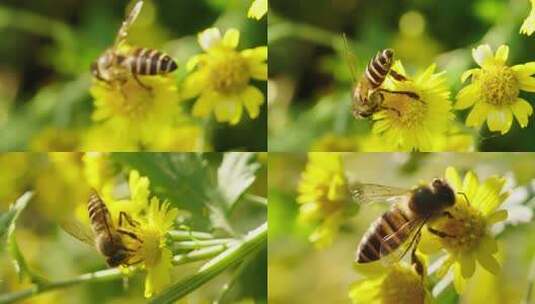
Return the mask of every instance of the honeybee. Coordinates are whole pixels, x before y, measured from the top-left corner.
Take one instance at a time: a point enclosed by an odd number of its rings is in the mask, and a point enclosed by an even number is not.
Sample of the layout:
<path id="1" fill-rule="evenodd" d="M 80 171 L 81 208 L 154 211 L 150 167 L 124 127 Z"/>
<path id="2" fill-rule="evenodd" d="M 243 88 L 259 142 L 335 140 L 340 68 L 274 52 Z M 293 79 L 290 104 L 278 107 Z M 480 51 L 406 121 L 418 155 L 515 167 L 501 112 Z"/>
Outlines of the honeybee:
<path id="1" fill-rule="evenodd" d="M 115 267 L 121 265 L 132 265 L 140 262 L 132 259 L 137 248 L 130 248 L 124 238 L 131 238 L 133 244 L 141 245 L 143 242 L 132 230 L 140 224 L 123 211 L 119 213 L 118 227 L 115 227 L 109 211 L 104 202 L 100 197 L 95 190 L 92 190 L 89 197 L 87 206 L 90 221 L 91 231 L 88 231 L 81 223 L 74 221 L 65 222 L 61 225 L 67 232 L 76 238 L 96 248 L 99 253 L 106 257 L 107 264 L 111 267 Z M 125 224 L 130 225 L 132 229 L 126 229 Z"/>
<path id="2" fill-rule="evenodd" d="M 387 76 L 390 76 L 399 81 L 407 81 L 406 77 L 396 72 L 392 67 L 394 60 L 394 51 L 391 49 L 385 49 L 378 52 L 369 62 L 362 77 L 357 81 L 356 73 L 354 69 L 354 61 L 350 55 L 351 54 L 345 34 L 343 37 L 346 49 L 346 54 L 348 63 L 352 76 L 353 80 L 356 84 L 352 92 L 352 113 L 355 118 L 367 118 L 379 111 L 384 109 L 394 111 L 398 116 L 402 116 L 398 109 L 385 106 L 383 103 L 385 93 L 406 95 L 414 99 L 421 101 L 417 93 L 407 91 L 393 91 L 381 87 Z"/>
<path id="3" fill-rule="evenodd" d="M 177 64 L 170 56 L 163 52 L 154 49 L 137 47 L 130 50 L 126 53 L 122 53 L 118 50 L 125 43 L 129 28 L 137 18 L 143 6 L 143 1 L 139 0 L 135 5 L 121 26 L 117 34 L 115 42 L 112 47 L 106 50 L 96 61 L 91 64 L 91 73 L 97 79 L 110 85 L 123 84 L 127 81 L 130 74 L 140 86 L 150 91 L 150 87 L 142 83 L 137 75 L 159 75 L 169 73 L 177 69 Z"/>
<path id="4" fill-rule="evenodd" d="M 355 200 L 360 203 L 383 201 L 393 202 L 391 208 L 374 221 L 361 239 L 356 252 L 355 263 L 367 263 L 376 261 L 398 250 L 397 258 L 401 259 L 406 254 L 410 248 L 413 248 L 412 256 L 413 262 L 421 273 L 423 267 L 420 262 L 416 260 L 415 250 L 420 238 L 422 228 L 429 220 L 442 216 L 453 217 L 447 210 L 455 204 L 456 195 L 450 185 L 443 179 L 435 179 L 428 185 L 424 185 L 410 190 L 374 184 L 357 184 L 356 188 L 353 193 Z M 428 227 L 429 231 L 440 236 L 445 236 L 441 232 Z"/>

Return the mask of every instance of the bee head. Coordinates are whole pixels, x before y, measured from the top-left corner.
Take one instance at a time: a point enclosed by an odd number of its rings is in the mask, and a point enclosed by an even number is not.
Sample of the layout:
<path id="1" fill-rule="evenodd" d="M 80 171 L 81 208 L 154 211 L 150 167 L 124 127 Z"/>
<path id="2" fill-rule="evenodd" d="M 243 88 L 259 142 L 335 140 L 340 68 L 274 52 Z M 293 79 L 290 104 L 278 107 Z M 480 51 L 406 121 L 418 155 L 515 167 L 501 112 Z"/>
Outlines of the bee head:
<path id="1" fill-rule="evenodd" d="M 436 178 L 431 182 L 431 186 L 436 196 L 440 198 L 440 200 L 445 208 L 448 207 L 452 207 L 455 202 L 455 194 L 452 188 L 451 187 L 445 180 Z"/>
<path id="2" fill-rule="evenodd" d="M 129 255 L 126 251 L 121 249 L 122 250 L 117 250 L 117 252 L 113 255 L 108 257 L 107 260 L 107 264 L 112 267 L 114 267 L 118 266 L 126 261 Z"/>

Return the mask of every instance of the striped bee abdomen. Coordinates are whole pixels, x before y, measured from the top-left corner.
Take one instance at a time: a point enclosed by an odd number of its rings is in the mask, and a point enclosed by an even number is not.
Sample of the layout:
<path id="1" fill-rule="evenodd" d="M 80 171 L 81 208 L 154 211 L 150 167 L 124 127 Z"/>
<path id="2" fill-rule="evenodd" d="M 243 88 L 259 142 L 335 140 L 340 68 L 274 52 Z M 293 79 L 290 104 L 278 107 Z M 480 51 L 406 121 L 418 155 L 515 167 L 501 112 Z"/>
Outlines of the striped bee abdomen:
<path id="1" fill-rule="evenodd" d="M 401 246 L 405 240 L 409 237 L 411 225 L 407 223 L 411 220 L 410 215 L 406 213 L 401 209 L 397 208 L 394 208 L 386 212 L 373 223 L 362 238 L 356 253 L 356 263 L 366 263 L 375 261 L 389 254 Z"/>
<path id="2" fill-rule="evenodd" d="M 106 206 L 102 200 L 94 190 L 90 194 L 88 202 L 88 211 L 92 229 L 95 234 L 105 231 L 109 233 L 111 229 L 112 223 L 110 214 Z"/>
<path id="3" fill-rule="evenodd" d="M 132 54 L 130 60 L 127 60 L 128 67 L 131 72 L 138 75 L 153 75 L 164 74 L 169 73 L 177 69 L 177 65 L 173 59 L 168 55 L 164 53 L 154 49 L 146 48 L 136 48 Z"/>
<path id="4" fill-rule="evenodd" d="M 393 51 L 390 49 L 386 49 L 377 53 L 370 61 L 366 69 L 365 74 L 371 85 L 372 89 L 379 87 L 384 81 L 390 70 L 392 65 L 393 55 Z"/>

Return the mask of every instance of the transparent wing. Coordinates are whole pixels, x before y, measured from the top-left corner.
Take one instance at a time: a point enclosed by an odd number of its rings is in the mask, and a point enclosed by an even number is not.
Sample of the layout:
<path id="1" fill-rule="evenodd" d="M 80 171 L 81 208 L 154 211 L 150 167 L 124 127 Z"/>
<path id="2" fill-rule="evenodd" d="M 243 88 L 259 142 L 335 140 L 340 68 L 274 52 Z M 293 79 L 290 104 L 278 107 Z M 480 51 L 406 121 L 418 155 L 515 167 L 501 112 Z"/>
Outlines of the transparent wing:
<path id="1" fill-rule="evenodd" d="M 132 9 L 127 17 L 123 22 L 118 32 L 115 43 L 115 47 L 117 47 L 121 42 L 125 40 L 126 36 L 127 36 L 129 27 L 134 23 L 138 16 L 141 11 L 143 4 L 143 0 L 139 0 Z"/>
<path id="2" fill-rule="evenodd" d="M 353 198 L 357 203 L 362 204 L 368 204 L 378 202 L 384 202 L 393 203 L 398 202 L 406 197 L 410 193 L 410 189 L 399 188 L 376 184 L 357 183 L 353 185 L 352 192 Z"/>
<path id="3" fill-rule="evenodd" d="M 357 79 L 356 64 L 356 58 L 350 48 L 349 45 L 347 37 L 345 33 L 342 34 L 342 35 L 344 43 L 344 48 L 345 48 L 344 52 L 344 56 L 349 69 L 350 69 L 351 76 L 354 83 L 356 83 Z"/>
<path id="4" fill-rule="evenodd" d="M 79 221 L 74 219 L 70 219 L 60 223 L 61 228 L 69 234 L 75 238 L 89 245 L 90 246 L 94 247 L 94 236 L 90 228 Z"/>
<path id="5" fill-rule="evenodd" d="M 419 238 L 422 228 L 426 221 L 425 219 L 415 219 L 406 223 L 399 229 L 395 232 L 385 236 L 383 239 L 384 241 L 380 248 L 380 254 L 383 258 L 383 261 L 390 264 L 399 262 L 411 249 L 418 245 Z M 389 252 L 388 246 L 394 242 L 394 239 L 399 239 L 401 238 L 405 238 L 405 241 L 397 248 L 391 252 Z"/>

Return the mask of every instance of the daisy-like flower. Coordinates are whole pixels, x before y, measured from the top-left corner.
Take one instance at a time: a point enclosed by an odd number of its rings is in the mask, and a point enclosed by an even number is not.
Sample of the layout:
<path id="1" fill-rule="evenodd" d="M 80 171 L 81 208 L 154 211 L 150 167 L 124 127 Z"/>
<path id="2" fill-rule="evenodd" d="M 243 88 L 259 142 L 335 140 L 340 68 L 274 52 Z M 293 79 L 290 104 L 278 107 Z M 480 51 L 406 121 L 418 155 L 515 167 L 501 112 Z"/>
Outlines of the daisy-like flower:
<path id="1" fill-rule="evenodd" d="M 445 72 L 435 73 L 436 65 L 432 65 L 423 72 L 412 78 L 408 77 L 400 61 L 396 61 L 392 68 L 409 79 L 405 81 L 398 81 L 388 76 L 382 87 L 392 91 L 408 91 L 419 95 L 419 100 L 405 94 L 398 94 L 384 93 L 383 105 L 391 110 L 384 109 L 373 115 L 374 124 L 372 132 L 383 138 L 385 143 L 397 150 L 415 150 L 428 151 L 433 149 L 434 139 L 447 131 L 453 117 L 449 97 L 450 93 L 446 84 Z"/>
<path id="2" fill-rule="evenodd" d="M 259 20 L 267 13 L 268 9 L 268 0 L 255 0 L 252 4 L 248 12 L 248 17 L 254 19 Z"/>
<path id="3" fill-rule="evenodd" d="M 525 34 L 529 36 L 535 32 L 535 0 L 531 0 L 531 7 L 532 5 L 531 11 L 529 15 L 525 20 L 522 25 L 520 31 L 521 34 Z"/>
<path id="4" fill-rule="evenodd" d="M 346 215 L 351 209 L 351 195 L 349 191 L 347 179 L 344 173 L 343 163 L 340 155 L 336 153 L 309 152 L 309 160 L 305 170 L 302 174 L 298 189 L 299 194 L 296 201 L 300 204 L 299 220 L 303 222 L 314 223 L 320 223 L 309 237 L 309 240 L 319 248 L 323 248 L 331 244 L 333 239 L 338 231 L 339 226 Z"/>
<path id="5" fill-rule="evenodd" d="M 166 244 L 166 234 L 172 228 L 174 220 L 178 214 L 178 210 L 170 207 L 169 203 L 162 203 L 154 196 L 150 202 L 146 211 L 146 215 L 139 218 L 139 226 L 134 229 L 137 236 L 144 242 L 140 243 L 130 240 L 129 244 L 135 251 L 129 261 L 143 261 L 142 264 L 146 271 L 145 286 L 144 296 L 148 298 L 164 289 L 171 281 L 172 257 L 172 253 Z"/>
<path id="6" fill-rule="evenodd" d="M 486 121 L 490 131 L 499 131 L 502 135 L 508 132 L 511 128 L 514 116 L 522 128 L 528 126 L 528 118 L 533 114 L 533 109 L 529 102 L 519 97 L 520 90 L 535 92 L 535 78 L 531 77 L 535 72 L 535 61 L 510 67 L 506 65 L 509 49 L 507 45 L 501 45 L 494 56 L 489 45 L 482 45 L 473 50 L 473 57 L 481 68 L 470 69 L 464 73 L 460 79 L 464 82 L 471 77 L 471 84 L 463 88 L 458 94 L 455 109 L 464 109 L 474 106 L 467 118 L 466 126 L 479 127 Z"/>
<path id="7" fill-rule="evenodd" d="M 423 230 L 422 241 L 419 248 L 425 253 L 431 253 L 442 248 L 449 254 L 438 275 L 445 275 L 449 269 L 453 269 L 454 285 L 458 292 L 462 294 L 467 279 L 473 276 L 477 263 L 488 271 L 496 275 L 500 272 L 500 265 L 495 256 L 498 251 L 498 245 L 491 232 L 492 225 L 505 220 L 507 216 L 507 210 L 497 210 L 507 197 L 509 193 L 503 191 L 505 178 L 494 176 L 490 177 L 481 183 L 473 172 L 469 171 L 462 180 L 455 168 L 449 167 L 446 171 L 446 179 L 457 193 L 455 205 L 447 210 L 451 216 L 443 216 L 428 224 L 430 228 L 445 234 L 440 237 L 426 229 Z"/>
<path id="8" fill-rule="evenodd" d="M 179 108 L 177 104 L 179 97 L 175 81 L 170 76 L 137 76 L 143 84 L 151 88 L 150 90 L 143 87 L 133 78 L 129 76 L 124 84 L 109 85 L 101 81 L 95 80 L 90 92 L 94 99 L 95 110 L 92 115 L 92 120 L 103 123 L 114 133 L 115 137 L 129 139 L 140 147 L 146 145 L 161 128 L 171 125 L 179 112 Z"/>
<path id="9" fill-rule="evenodd" d="M 197 55 L 190 59 L 187 65 L 188 70 L 193 71 L 185 80 L 182 95 L 186 98 L 193 98 L 199 96 L 193 107 L 193 115 L 199 117 L 208 117 L 213 110 L 217 122 L 228 122 L 236 125 L 242 117 L 243 106 L 247 111 L 250 118 L 254 119 L 259 116 L 261 104 L 265 101 L 261 91 L 250 83 L 251 79 L 267 80 L 267 47 L 263 46 L 238 52 L 236 48 L 239 42 L 239 31 L 235 29 L 230 29 L 222 36 L 218 28 L 210 28 L 199 34 L 198 39 L 202 48 L 206 53 Z"/>
<path id="10" fill-rule="evenodd" d="M 422 278 L 413 268 L 403 264 L 395 264 L 387 268 L 381 268 L 382 271 L 369 274 L 363 279 L 352 284 L 349 295 L 353 303 L 358 304 L 362 303 L 371 304 L 428 304 L 432 303 L 432 297 Z"/>

